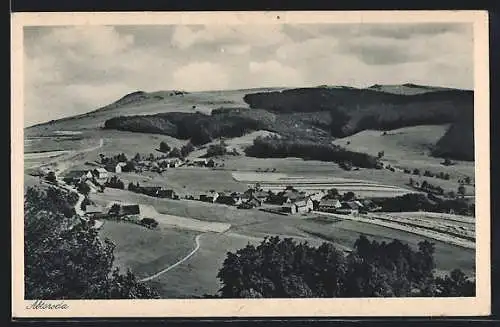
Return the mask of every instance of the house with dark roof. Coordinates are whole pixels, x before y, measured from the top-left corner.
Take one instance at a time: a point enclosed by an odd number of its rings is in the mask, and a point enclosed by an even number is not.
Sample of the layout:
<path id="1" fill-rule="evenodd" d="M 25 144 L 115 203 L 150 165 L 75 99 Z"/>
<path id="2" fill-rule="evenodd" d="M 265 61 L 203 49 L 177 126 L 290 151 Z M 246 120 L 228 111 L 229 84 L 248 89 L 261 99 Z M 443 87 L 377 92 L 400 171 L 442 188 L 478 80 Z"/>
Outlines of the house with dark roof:
<path id="1" fill-rule="evenodd" d="M 85 181 L 87 178 L 87 171 L 83 170 L 72 170 L 65 174 L 63 181 L 68 184 L 76 184 Z M 92 174 L 91 177 L 89 178 L 92 178 Z"/>
<path id="2" fill-rule="evenodd" d="M 151 196 L 157 197 L 161 189 L 161 187 L 157 186 L 141 186 L 140 188 L 140 192 L 146 195 Z"/>
<path id="3" fill-rule="evenodd" d="M 240 194 L 236 192 L 234 192 L 230 194 L 221 193 L 217 199 L 216 202 L 218 203 L 230 205 L 238 205 L 242 203 L 242 198 Z"/>
<path id="4" fill-rule="evenodd" d="M 216 202 L 218 197 L 219 197 L 219 193 L 216 192 L 212 190 L 208 192 L 200 195 L 200 201 L 207 202 L 215 203 Z"/>
<path id="5" fill-rule="evenodd" d="M 251 199 L 246 202 L 245 203 L 250 206 L 253 207 L 258 207 L 262 206 L 263 202 L 264 201 L 259 200 L 258 198 L 252 197 Z"/>
<path id="6" fill-rule="evenodd" d="M 170 189 L 161 189 L 157 192 L 157 196 L 163 198 L 177 199 L 181 198 L 179 196 L 174 190 Z"/>
<path id="7" fill-rule="evenodd" d="M 92 172 L 95 178 L 98 179 L 107 179 L 109 176 L 108 172 L 105 168 L 99 167 L 97 168 L 95 168 Z"/>
<path id="8" fill-rule="evenodd" d="M 335 210 L 335 213 L 342 214 L 357 214 L 361 210 L 364 208 L 359 201 L 346 201 L 348 202 L 343 202 L 341 203 L 341 207 Z"/>

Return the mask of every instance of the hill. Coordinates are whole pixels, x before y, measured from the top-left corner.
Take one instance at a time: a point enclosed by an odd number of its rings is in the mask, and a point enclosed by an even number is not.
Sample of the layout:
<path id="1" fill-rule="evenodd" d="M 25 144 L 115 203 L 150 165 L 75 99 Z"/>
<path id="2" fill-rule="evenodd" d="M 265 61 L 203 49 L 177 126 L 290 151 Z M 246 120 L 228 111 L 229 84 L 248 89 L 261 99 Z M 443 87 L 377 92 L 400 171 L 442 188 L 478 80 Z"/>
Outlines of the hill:
<path id="1" fill-rule="evenodd" d="M 434 146 L 430 154 L 461 160 L 473 160 L 473 91 L 424 86 L 412 84 L 397 85 L 374 85 L 368 88 L 338 87 L 324 86 L 307 88 L 283 89 L 275 88 L 201 92 L 187 92 L 175 90 L 152 92 L 137 91 L 128 94 L 111 104 L 88 113 L 33 126 L 24 130 L 27 136 L 49 135 L 62 130 L 98 130 L 103 129 L 167 135 L 184 140 L 193 139 L 194 143 L 203 144 L 219 137 L 238 137 L 257 130 L 267 130 L 284 136 L 313 141 L 329 142 L 338 138 L 343 138 L 368 130 L 388 130 L 421 125 L 451 125 L 448 131 Z"/>

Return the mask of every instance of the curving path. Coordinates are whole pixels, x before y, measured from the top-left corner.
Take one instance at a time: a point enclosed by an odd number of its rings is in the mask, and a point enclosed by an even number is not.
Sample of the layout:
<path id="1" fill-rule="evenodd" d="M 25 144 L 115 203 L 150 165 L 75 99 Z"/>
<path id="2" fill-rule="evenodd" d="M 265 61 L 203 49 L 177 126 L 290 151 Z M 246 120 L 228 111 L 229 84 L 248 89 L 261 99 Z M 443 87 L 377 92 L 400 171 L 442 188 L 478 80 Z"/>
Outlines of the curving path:
<path id="1" fill-rule="evenodd" d="M 200 247 L 200 238 L 202 234 L 196 236 L 195 241 L 196 247 L 188 254 L 183 258 L 174 264 L 148 277 L 139 280 L 139 282 L 144 282 L 149 281 L 158 277 L 176 267 L 186 261 L 198 251 Z"/>

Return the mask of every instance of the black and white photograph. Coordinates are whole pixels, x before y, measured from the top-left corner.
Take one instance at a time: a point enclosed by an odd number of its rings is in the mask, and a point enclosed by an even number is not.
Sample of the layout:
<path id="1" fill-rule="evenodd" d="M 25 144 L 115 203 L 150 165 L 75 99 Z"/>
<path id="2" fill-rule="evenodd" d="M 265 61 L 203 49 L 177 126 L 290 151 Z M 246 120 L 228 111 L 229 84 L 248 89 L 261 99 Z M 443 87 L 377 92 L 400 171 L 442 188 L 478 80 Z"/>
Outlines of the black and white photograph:
<path id="1" fill-rule="evenodd" d="M 227 14 L 227 23 L 215 14 L 142 17 L 138 14 L 92 21 L 93 16 L 55 14 L 16 25 L 20 34 L 12 50 L 18 58 L 14 88 L 17 123 L 18 174 L 12 186 L 20 197 L 12 217 L 18 242 L 13 262 L 21 269 L 14 282 L 24 315 L 67 314 L 83 300 L 113 311 L 114 300 L 173 300 L 177 309 L 184 303 L 196 303 L 199 312 L 219 303 L 227 311 L 263 315 L 264 310 L 286 310 L 290 299 L 347 301 L 351 310 L 362 309 L 351 300 L 416 299 L 441 315 L 462 305 L 465 312 L 487 313 L 490 296 L 480 286 L 489 286 L 489 218 L 488 126 L 480 127 L 489 116 L 487 79 L 479 55 L 486 41 L 486 15 L 460 12 L 456 15 L 435 12 L 427 21 L 418 15 L 365 16 L 338 12 L 330 18 L 291 19 L 286 13 L 269 13 L 244 19 L 245 13 Z M 339 302 L 314 302 L 321 315 L 340 314 Z M 121 314 L 141 312 L 130 305 Z M 168 301 L 156 315 L 170 311 Z M 219 300 L 238 300 L 238 306 Z M 404 311 L 419 310 L 410 303 Z M 378 312 L 388 314 L 387 304 Z"/>

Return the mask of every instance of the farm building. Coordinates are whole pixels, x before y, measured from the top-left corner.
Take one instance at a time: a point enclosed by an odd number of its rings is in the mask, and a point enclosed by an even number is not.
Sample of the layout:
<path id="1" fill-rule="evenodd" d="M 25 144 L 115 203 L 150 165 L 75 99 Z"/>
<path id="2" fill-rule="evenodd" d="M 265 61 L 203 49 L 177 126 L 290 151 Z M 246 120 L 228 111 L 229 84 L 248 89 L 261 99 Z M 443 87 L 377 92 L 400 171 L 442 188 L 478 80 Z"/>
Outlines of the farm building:
<path id="1" fill-rule="evenodd" d="M 139 205 L 133 204 L 135 205 L 121 205 L 120 208 L 120 213 L 124 215 L 133 215 L 140 214 L 140 209 Z"/>
<path id="2" fill-rule="evenodd" d="M 203 167 L 207 166 L 208 162 L 207 159 L 201 158 L 196 158 L 192 160 L 192 164 L 195 166 L 198 166 Z"/>
<path id="3" fill-rule="evenodd" d="M 95 218 L 103 216 L 105 214 L 104 209 L 102 206 L 96 205 L 87 205 L 85 208 L 85 216 Z"/>
<path id="4" fill-rule="evenodd" d="M 220 194 L 216 202 L 223 204 L 232 205 L 238 205 L 242 203 L 242 199 L 240 194 L 236 192 L 234 192 L 230 194 Z"/>
<path id="5" fill-rule="evenodd" d="M 120 173 L 123 171 L 123 166 L 124 168 L 127 164 L 124 162 L 120 162 L 115 164 L 110 164 L 106 165 L 105 169 L 109 172 Z"/>
<path id="6" fill-rule="evenodd" d="M 292 204 L 295 205 L 297 213 L 304 213 L 309 212 L 313 210 L 313 202 L 310 198 L 306 198 L 297 201 Z"/>
<path id="7" fill-rule="evenodd" d="M 285 203 L 282 207 L 282 211 L 286 213 L 295 214 L 297 212 L 296 207 L 294 204 L 289 203 Z"/>
<path id="8" fill-rule="evenodd" d="M 144 218 L 140 220 L 140 224 L 146 227 L 151 228 L 156 228 L 158 226 L 158 222 L 154 219 L 150 218 Z"/>
<path id="9" fill-rule="evenodd" d="M 200 201 L 207 202 L 215 203 L 217 200 L 220 194 L 212 190 L 208 192 L 208 193 L 200 195 Z"/>
<path id="10" fill-rule="evenodd" d="M 250 206 L 253 207 L 258 207 L 262 206 L 263 202 L 260 199 L 253 197 L 246 202 L 245 203 Z"/>
<path id="11" fill-rule="evenodd" d="M 370 212 L 376 211 L 380 209 L 381 208 L 372 201 L 368 199 L 366 199 L 362 201 L 362 205 L 364 206 L 367 211 L 372 211 Z"/>
<path id="12" fill-rule="evenodd" d="M 174 190 L 170 189 L 161 189 L 157 192 L 157 196 L 162 198 L 179 199 L 179 196 Z"/>
<path id="13" fill-rule="evenodd" d="M 107 179 L 109 176 L 108 171 L 104 168 L 103 168 L 100 167 L 93 170 L 92 173 L 95 178 L 99 180 Z"/>
<path id="14" fill-rule="evenodd" d="M 321 201 L 326 194 L 325 192 L 321 191 L 314 193 L 308 196 L 310 197 L 312 201 L 319 201 L 317 202 Z"/>
<path id="15" fill-rule="evenodd" d="M 182 161 L 179 159 L 173 159 L 168 161 L 168 167 L 171 168 L 176 168 L 182 165 Z"/>
<path id="16" fill-rule="evenodd" d="M 344 214 L 355 214 L 359 213 L 360 208 L 362 211 L 363 207 L 363 206 L 358 203 L 360 201 L 350 201 L 348 202 L 343 202 L 341 203 L 341 207 L 335 210 L 335 213 Z"/>
<path id="17" fill-rule="evenodd" d="M 146 195 L 151 196 L 158 196 L 161 189 L 161 187 L 153 186 L 141 186 L 140 188 L 140 192 Z"/>
<path id="18" fill-rule="evenodd" d="M 328 212 L 333 212 L 337 209 L 341 208 L 342 205 L 341 204 L 339 200 L 335 199 L 324 199 L 319 202 L 319 208 L 318 206 L 319 211 Z"/>
<path id="19" fill-rule="evenodd" d="M 74 170 L 69 172 L 64 176 L 63 181 L 68 184 L 76 184 L 81 182 L 87 179 L 87 172 L 83 170 Z M 90 173 L 90 178 L 92 178 L 92 176 Z"/>

